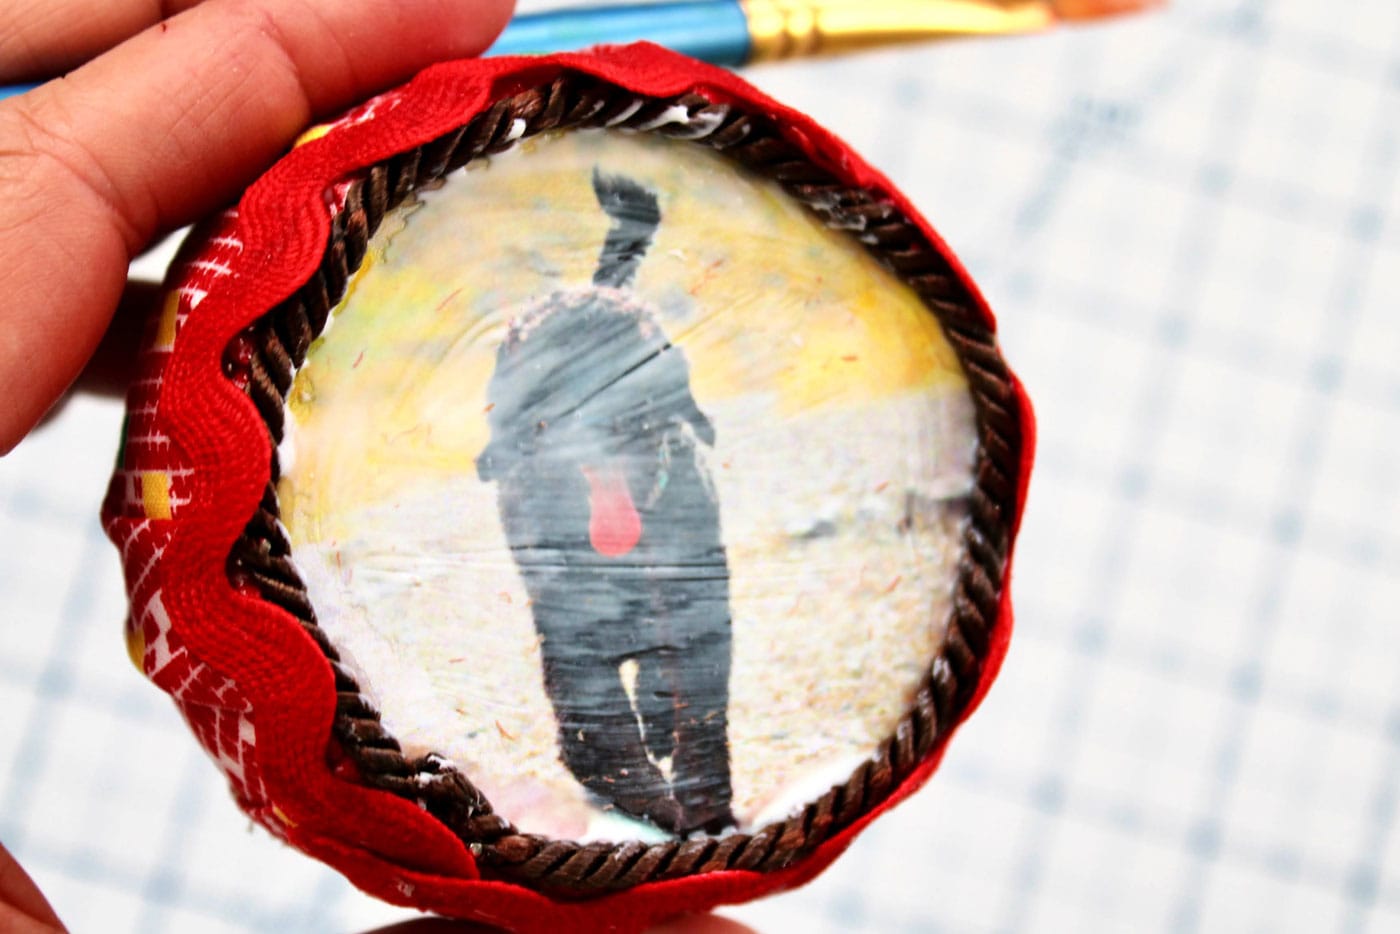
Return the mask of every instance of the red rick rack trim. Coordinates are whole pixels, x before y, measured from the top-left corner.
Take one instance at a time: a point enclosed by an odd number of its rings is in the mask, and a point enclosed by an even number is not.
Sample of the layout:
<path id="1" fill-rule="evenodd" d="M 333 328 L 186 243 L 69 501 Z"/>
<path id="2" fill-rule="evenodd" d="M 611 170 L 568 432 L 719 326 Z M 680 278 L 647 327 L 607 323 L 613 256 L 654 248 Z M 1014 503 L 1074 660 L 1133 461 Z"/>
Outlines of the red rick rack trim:
<path id="1" fill-rule="evenodd" d="M 231 273 L 227 263 L 243 249 L 236 236 L 237 212 L 230 209 L 214 220 L 202 257 L 178 256 L 173 272 L 184 284 L 169 293 L 159 315 L 149 324 L 143 343 L 141 374 L 130 387 L 121 455 L 103 509 L 105 531 L 119 549 L 126 577 L 131 609 L 126 625 L 126 641 L 133 663 L 158 686 L 170 694 L 197 739 L 229 779 L 236 800 L 248 812 L 258 814 L 266 807 L 266 792 L 253 755 L 256 742 L 252 706 L 233 681 L 192 656 L 171 623 L 156 570 L 170 542 L 176 515 L 190 502 L 192 469 L 178 458 L 156 415 L 166 367 L 181 326 L 219 280 Z M 285 828 L 278 821 L 262 822 L 279 837 Z"/>

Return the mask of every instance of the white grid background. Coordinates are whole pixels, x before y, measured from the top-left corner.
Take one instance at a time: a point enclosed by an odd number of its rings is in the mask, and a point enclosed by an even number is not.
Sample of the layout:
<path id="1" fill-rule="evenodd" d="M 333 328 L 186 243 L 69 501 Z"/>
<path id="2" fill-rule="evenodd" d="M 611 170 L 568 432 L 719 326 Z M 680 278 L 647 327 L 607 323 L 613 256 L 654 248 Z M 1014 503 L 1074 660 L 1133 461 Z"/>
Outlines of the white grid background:
<path id="1" fill-rule="evenodd" d="M 827 874 L 803 890 L 724 912 L 764 931 L 1400 930 L 1400 366 L 1400 4 L 1384 0 L 1180 0 L 1164 14 L 1039 37 L 967 43 L 754 70 L 751 79 L 835 129 L 904 187 L 967 262 L 1000 314 L 1005 352 L 1031 389 L 1041 424 L 1040 457 L 1017 559 L 1018 632 L 1000 681 L 927 789 L 871 829 Z M 75 931 L 352 931 L 406 916 L 357 893 L 335 874 L 248 827 L 166 699 L 133 672 L 120 643 L 124 599 L 115 556 L 95 521 L 121 419 L 115 405 L 80 399 L 0 465 L 0 833 Z"/>

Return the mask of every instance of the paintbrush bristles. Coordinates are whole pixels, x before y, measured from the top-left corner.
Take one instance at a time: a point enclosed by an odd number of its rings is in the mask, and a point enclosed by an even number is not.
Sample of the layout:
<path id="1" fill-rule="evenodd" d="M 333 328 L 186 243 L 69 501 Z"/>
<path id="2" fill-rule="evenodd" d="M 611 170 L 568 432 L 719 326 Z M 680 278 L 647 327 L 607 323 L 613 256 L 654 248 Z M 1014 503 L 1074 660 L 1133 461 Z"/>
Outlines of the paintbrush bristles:
<path id="1" fill-rule="evenodd" d="M 1051 4 L 1058 19 L 1065 20 L 1080 20 L 1142 11 L 1164 5 L 1165 0 L 1054 0 Z"/>

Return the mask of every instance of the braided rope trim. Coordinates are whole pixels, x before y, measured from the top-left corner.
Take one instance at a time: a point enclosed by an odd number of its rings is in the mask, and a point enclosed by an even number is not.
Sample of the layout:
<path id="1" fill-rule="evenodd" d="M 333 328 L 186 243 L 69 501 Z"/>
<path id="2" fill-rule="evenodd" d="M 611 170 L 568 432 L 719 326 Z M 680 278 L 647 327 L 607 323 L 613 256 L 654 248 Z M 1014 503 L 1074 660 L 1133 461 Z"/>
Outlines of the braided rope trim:
<path id="1" fill-rule="evenodd" d="M 668 99 L 648 98 L 588 76 L 569 73 L 499 102 L 450 134 L 372 166 L 350 184 L 345 209 L 334 218 L 321 267 L 302 288 L 231 341 L 224 356 L 225 373 L 246 391 L 265 421 L 272 440 L 271 475 L 258 509 L 229 554 L 227 570 L 234 587 L 250 587 L 290 613 L 316 642 L 334 671 L 337 699 L 330 755 L 343 775 L 419 803 L 470 846 L 485 878 L 508 881 L 563 897 L 581 897 L 625 889 L 647 882 L 731 869 L 770 871 L 791 865 L 885 800 L 960 719 L 979 681 L 998 612 L 1017 494 L 1023 438 L 1010 376 L 992 333 L 956 274 L 913 224 L 875 191 L 849 188 L 806 157 L 770 119 L 693 94 Z M 313 339 L 321 332 L 385 214 L 419 186 L 543 131 L 608 127 L 652 133 L 705 145 L 778 184 L 831 228 L 851 233 L 881 263 L 914 290 L 938 319 L 963 366 L 974 403 L 979 439 L 970 509 L 944 643 L 895 729 L 851 775 L 789 818 L 749 833 L 653 844 L 567 841 L 519 831 L 497 813 L 466 777 L 437 756 L 407 758 L 319 625 L 279 519 L 277 446 L 284 434 L 286 396 Z"/>

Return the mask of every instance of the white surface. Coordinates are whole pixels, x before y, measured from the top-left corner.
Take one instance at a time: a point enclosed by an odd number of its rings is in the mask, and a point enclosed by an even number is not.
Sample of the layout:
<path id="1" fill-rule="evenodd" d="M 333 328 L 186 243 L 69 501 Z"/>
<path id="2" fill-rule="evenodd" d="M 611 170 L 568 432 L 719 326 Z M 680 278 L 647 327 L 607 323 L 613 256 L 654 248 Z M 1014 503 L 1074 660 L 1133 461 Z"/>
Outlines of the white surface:
<path id="1" fill-rule="evenodd" d="M 905 188 L 968 263 L 1000 315 L 1005 353 L 1029 385 L 1040 415 L 1040 458 L 1017 559 L 1018 632 L 1002 678 L 926 790 L 874 827 L 827 874 L 804 890 L 726 912 L 764 931 L 1243 931 L 1394 930 L 1400 923 L 1400 686 L 1400 493 L 1400 202 L 1400 6 L 1388 0 L 1180 0 L 1164 15 L 1024 40 L 978 42 L 753 71 L 754 80 L 835 128 Z M 0 838 L 20 855 L 76 931 L 352 931 L 403 916 L 356 893 L 334 873 L 250 830 L 168 703 L 130 669 L 119 636 L 124 603 L 115 554 L 95 522 L 120 423 L 117 408 L 82 399 L 0 464 L 0 583 L 5 619 L 0 631 Z"/>

